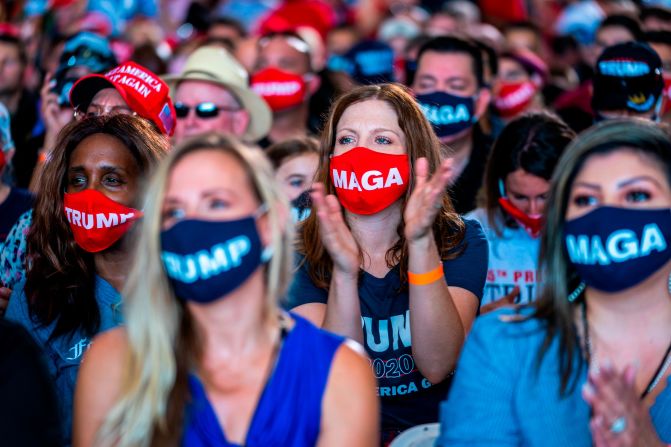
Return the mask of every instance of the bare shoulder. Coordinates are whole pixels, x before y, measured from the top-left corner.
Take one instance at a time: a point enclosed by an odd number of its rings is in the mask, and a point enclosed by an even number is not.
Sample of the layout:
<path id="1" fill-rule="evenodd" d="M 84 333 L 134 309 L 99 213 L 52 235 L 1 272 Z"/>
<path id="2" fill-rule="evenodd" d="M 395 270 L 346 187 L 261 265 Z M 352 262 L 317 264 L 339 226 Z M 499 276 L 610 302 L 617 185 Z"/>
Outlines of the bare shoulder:
<path id="1" fill-rule="evenodd" d="M 358 343 L 349 340 L 340 346 L 334 357 L 323 403 L 322 432 L 320 438 L 319 447 L 341 445 L 356 446 L 372 446 L 377 444 L 379 411 L 376 393 L 376 382 L 371 369 L 369 361 L 363 349 Z M 341 429 L 348 426 L 348 430 Z"/>
<path id="2" fill-rule="evenodd" d="M 78 447 L 86 447 L 95 445 L 96 433 L 103 423 L 109 411 L 114 405 L 120 394 L 126 368 L 125 363 L 129 346 L 127 334 L 124 328 L 116 328 L 98 335 L 93 340 L 82 361 L 77 379 L 74 402 L 73 427 L 73 446 Z"/>
<path id="3" fill-rule="evenodd" d="M 129 346 L 128 336 L 124 327 L 117 327 L 97 335 L 92 342 L 84 357 L 83 364 L 93 364 L 102 367 L 117 367 L 122 368 L 121 364 L 127 353 Z"/>

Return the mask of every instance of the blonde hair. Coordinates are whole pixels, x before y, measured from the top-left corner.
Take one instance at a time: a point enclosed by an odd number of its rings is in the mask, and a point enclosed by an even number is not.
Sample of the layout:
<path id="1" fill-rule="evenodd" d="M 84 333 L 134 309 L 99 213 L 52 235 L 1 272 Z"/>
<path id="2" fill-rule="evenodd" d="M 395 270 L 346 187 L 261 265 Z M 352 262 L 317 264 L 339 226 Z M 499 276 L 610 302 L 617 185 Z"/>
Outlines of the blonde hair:
<path id="1" fill-rule="evenodd" d="M 266 281 L 267 285 L 265 317 L 269 318 L 277 314 L 279 298 L 284 296 L 290 279 L 293 262 L 292 253 L 293 230 L 291 222 L 286 216 L 287 204 L 274 180 L 273 169 L 261 150 L 249 148 L 226 136 L 210 133 L 184 142 L 160 165 L 147 190 L 143 219 L 133 265 L 125 290 L 124 311 L 129 347 L 125 361 L 125 374 L 120 397 L 108 414 L 98 434 L 98 440 L 102 445 L 135 446 L 164 445 L 179 442 L 182 429 L 182 416 L 188 393 L 186 389 L 186 377 L 198 359 L 198 348 L 188 312 L 172 292 L 161 261 L 160 233 L 161 229 L 161 210 L 169 176 L 178 162 L 188 155 L 203 150 L 221 151 L 235 157 L 245 170 L 259 202 L 266 205 L 272 238 L 273 256 L 266 268 Z"/>

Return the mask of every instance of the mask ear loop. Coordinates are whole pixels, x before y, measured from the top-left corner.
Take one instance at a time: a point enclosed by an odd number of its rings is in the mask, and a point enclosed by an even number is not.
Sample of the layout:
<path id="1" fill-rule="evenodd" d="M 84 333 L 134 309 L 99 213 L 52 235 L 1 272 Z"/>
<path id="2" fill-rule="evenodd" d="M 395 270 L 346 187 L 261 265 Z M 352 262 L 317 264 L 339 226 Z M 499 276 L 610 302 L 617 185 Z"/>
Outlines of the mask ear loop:
<path id="1" fill-rule="evenodd" d="M 498 182 L 500 196 L 503 198 L 506 198 L 505 187 L 504 183 L 502 179 L 499 179 Z"/>
<path id="2" fill-rule="evenodd" d="M 659 97 L 655 106 L 655 112 L 653 117 L 653 121 L 658 123 L 662 120 L 660 114 L 663 101 L 664 97 L 663 90 Z"/>

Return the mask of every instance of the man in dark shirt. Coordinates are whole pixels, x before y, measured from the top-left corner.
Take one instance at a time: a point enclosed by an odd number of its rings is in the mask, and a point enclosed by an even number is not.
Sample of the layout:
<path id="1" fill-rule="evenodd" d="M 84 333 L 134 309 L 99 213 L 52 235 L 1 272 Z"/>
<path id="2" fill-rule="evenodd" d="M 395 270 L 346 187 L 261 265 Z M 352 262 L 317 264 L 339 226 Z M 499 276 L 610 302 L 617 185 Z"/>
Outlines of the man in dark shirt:
<path id="1" fill-rule="evenodd" d="M 449 191 L 456 211 L 463 214 L 474 209 L 476 205 L 476 195 L 482 183 L 485 163 L 491 144 L 491 139 L 482 133 L 477 123 L 486 110 L 490 100 L 490 91 L 483 78 L 483 63 L 481 51 L 475 44 L 459 38 L 443 36 L 435 38 L 427 42 L 420 48 L 417 59 L 417 69 L 412 86 L 422 109 L 445 147 L 446 155 L 453 159 L 454 174 Z"/>

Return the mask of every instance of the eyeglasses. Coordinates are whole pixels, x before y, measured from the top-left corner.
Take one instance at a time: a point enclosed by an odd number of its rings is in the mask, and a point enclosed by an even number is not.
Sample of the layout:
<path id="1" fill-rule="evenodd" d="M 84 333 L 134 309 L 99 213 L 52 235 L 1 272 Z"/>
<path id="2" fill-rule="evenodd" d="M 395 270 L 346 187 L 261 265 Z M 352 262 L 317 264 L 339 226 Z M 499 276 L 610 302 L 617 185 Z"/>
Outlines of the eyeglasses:
<path id="1" fill-rule="evenodd" d="M 75 109 L 74 115 L 76 119 L 79 119 L 95 117 L 106 115 L 115 115 L 119 114 L 130 115 L 138 115 L 133 110 L 126 106 L 103 107 L 91 104 L 86 110 Z"/>
<path id="2" fill-rule="evenodd" d="M 239 107 L 234 107 L 217 105 L 211 102 L 204 102 L 197 104 L 194 106 L 190 106 L 180 102 L 174 104 L 177 118 L 186 118 L 189 114 L 190 110 L 194 108 L 197 117 L 205 119 L 213 118 L 218 116 L 220 112 L 237 112 L 243 109 Z"/>

